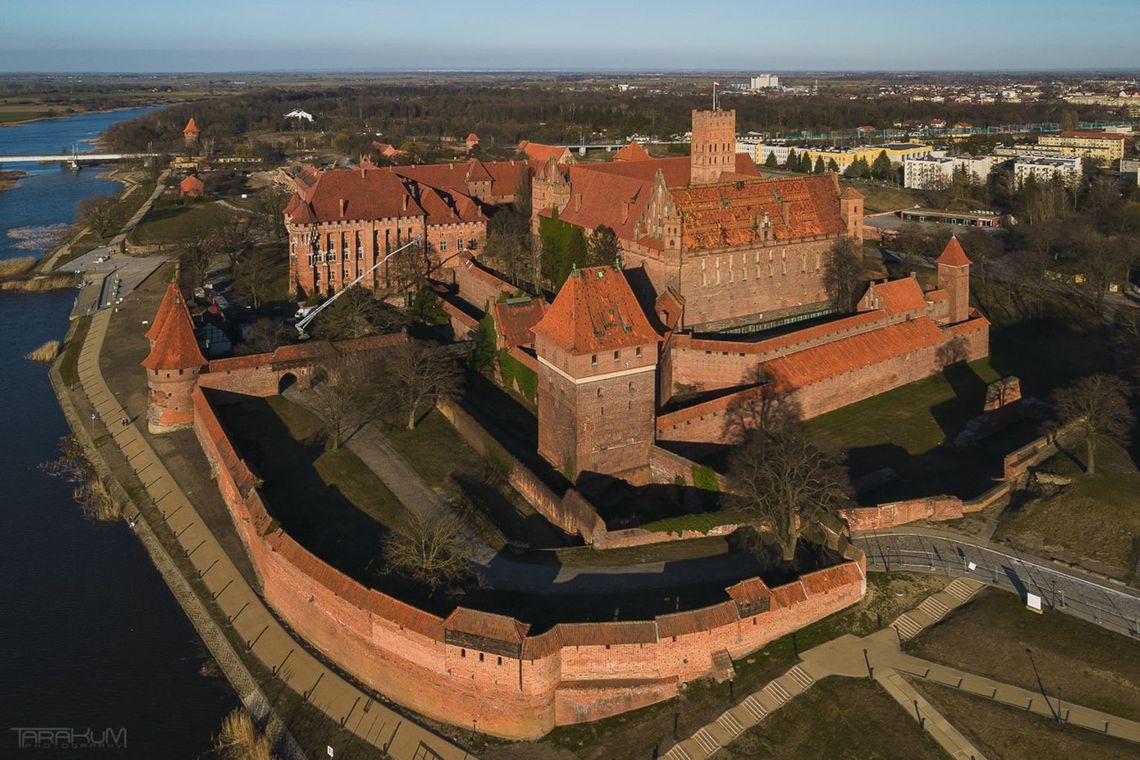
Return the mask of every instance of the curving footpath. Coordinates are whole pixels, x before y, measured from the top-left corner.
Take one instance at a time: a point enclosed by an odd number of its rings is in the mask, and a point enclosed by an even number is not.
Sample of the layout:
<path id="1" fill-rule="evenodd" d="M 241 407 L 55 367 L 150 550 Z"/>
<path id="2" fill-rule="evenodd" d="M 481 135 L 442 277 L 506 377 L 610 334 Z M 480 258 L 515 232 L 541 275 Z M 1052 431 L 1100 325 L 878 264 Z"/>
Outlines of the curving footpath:
<path id="1" fill-rule="evenodd" d="M 975 580 L 958 578 L 891 623 L 889 627 L 862 638 L 847 634 L 802 653 L 801 662 L 674 746 L 663 756 L 664 760 L 705 760 L 826 677 L 873 678 L 949 756 L 958 760 L 985 760 L 985 756 L 912 685 L 911 679 L 920 679 L 1125 741 L 1140 743 L 1140 723 L 1079 705 L 1053 700 L 1043 694 L 906 654 L 900 645 L 971 599 L 987 585 Z"/>
<path id="2" fill-rule="evenodd" d="M 353 685 L 312 655 L 285 629 L 235 567 L 188 498 L 171 475 L 147 440 L 135 425 L 121 425 L 128 415 L 112 394 L 99 368 L 99 358 L 113 311 L 103 310 L 94 315 L 77 366 L 82 387 L 95 409 L 209 591 L 214 601 L 253 654 L 298 694 L 341 726 L 398 760 L 458 760 L 471 757 L 465 750 L 397 713 Z"/>

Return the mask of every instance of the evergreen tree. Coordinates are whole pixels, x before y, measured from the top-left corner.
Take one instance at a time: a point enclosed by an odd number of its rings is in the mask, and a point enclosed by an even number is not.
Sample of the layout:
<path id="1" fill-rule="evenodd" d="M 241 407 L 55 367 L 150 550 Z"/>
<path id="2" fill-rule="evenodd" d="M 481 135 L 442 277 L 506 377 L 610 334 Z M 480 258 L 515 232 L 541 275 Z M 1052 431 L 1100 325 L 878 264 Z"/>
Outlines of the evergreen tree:
<path id="1" fill-rule="evenodd" d="M 799 158 L 794 149 L 789 149 L 784 167 L 787 171 L 798 171 L 799 165 Z"/>
<path id="2" fill-rule="evenodd" d="M 799 164 L 799 171 L 802 173 L 812 173 L 813 165 L 811 161 L 810 156 L 807 152 L 801 153 Z"/>
<path id="3" fill-rule="evenodd" d="M 588 265 L 592 266 L 607 265 L 613 264 L 619 255 L 620 249 L 616 235 L 613 229 L 604 225 L 599 225 L 592 232 L 587 242 L 588 254 Z"/>
<path id="4" fill-rule="evenodd" d="M 828 171 L 839 173 L 839 167 L 834 158 L 828 159 L 827 167 Z"/>
<path id="5" fill-rule="evenodd" d="M 774 152 L 769 152 L 768 156 L 763 165 L 767 168 L 773 169 L 778 168 L 778 161 Z"/>
<path id="6" fill-rule="evenodd" d="M 871 175 L 876 179 L 886 180 L 891 178 L 894 171 L 890 160 L 884 149 L 875 159 L 870 168 Z"/>
<path id="7" fill-rule="evenodd" d="M 818 156 L 815 163 L 814 168 L 814 173 L 818 174 L 822 174 L 826 172 L 826 166 L 822 157 L 823 156 Z"/>
<path id="8" fill-rule="evenodd" d="M 472 350 L 468 357 L 468 365 L 471 369 L 481 372 L 489 370 L 492 366 L 496 355 L 496 339 L 493 314 L 488 310 L 479 323 L 478 330 Z"/>

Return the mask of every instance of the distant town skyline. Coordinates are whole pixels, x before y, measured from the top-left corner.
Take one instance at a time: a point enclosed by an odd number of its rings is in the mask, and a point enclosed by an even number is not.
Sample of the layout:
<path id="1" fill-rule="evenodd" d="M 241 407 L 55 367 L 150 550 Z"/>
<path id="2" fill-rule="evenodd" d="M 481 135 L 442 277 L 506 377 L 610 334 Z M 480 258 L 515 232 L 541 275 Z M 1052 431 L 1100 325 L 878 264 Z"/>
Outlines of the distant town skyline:
<path id="1" fill-rule="evenodd" d="M 155 72 L 501 70 L 569 70 L 980 71 L 1140 70 L 1140 47 L 1134 43 L 1140 24 L 1140 4 L 1132 0 L 1088 0 L 1073 14 L 1073 3 L 1056 0 L 961 1 L 938 15 L 895 0 L 865 0 L 859 4 L 826 0 L 813 6 L 728 3 L 720 0 L 698 4 L 664 0 L 649 6 L 584 0 L 574 4 L 542 5 L 506 0 L 481 9 L 453 0 L 399 5 L 367 0 L 327 0 L 318 4 L 296 0 L 198 0 L 192 3 L 142 7 L 124 0 L 82 4 L 61 0 L 6 0 L 0 39 L 0 72 Z"/>

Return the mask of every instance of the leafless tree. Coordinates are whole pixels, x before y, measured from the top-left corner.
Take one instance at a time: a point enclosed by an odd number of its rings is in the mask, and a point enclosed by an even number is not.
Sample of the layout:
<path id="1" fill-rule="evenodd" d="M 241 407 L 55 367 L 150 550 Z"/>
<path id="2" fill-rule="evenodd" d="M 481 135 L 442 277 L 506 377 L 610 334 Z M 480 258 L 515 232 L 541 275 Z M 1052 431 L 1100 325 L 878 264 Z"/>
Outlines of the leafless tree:
<path id="1" fill-rule="evenodd" d="M 194 277 L 194 283 L 196 287 L 203 284 L 209 272 L 214 252 L 216 248 L 216 241 L 209 228 L 193 228 L 181 241 L 179 245 L 183 256 Z"/>
<path id="2" fill-rule="evenodd" d="M 313 410 L 326 426 L 326 445 L 329 450 L 336 450 L 363 424 L 375 416 L 378 405 L 384 396 L 377 392 L 378 385 L 374 381 L 370 363 L 357 353 L 328 363 L 314 382 L 309 401 Z"/>
<path id="3" fill-rule="evenodd" d="M 314 323 L 314 335 L 327 340 L 339 340 L 354 339 L 382 333 L 390 332 L 401 324 L 401 315 L 393 308 L 374 298 L 370 292 L 357 284 L 339 297 Z"/>
<path id="4" fill-rule="evenodd" d="M 231 219 L 217 219 L 210 225 L 209 232 L 216 245 L 226 256 L 230 264 L 231 274 L 236 270 L 238 262 L 242 257 L 254 244 L 254 238 L 249 223 Z"/>
<path id="5" fill-rule="evenodd" d="M 856 309 L 866 281 L 861 249 L 858 242 L 853 238 L 843 237 L 832 246 L 824 257 L 823 280 L 824 289 L 828 294 L 834 308 L 841 313 L 851 313 Z"/>
<path id="6" fill-rule="evenodd" d="M 102 241 L 114 232 L 116 200 L 112 198 L 94 196 L 81 201 L 76 205 L 77 220 L 80 224 L 86 226 Z"/>
<path id="7" fill-rule="evenodd" d="M 422 413 L 441 398 L 452 396 L 459 390 L 461 383 L 461 372 L 456 360 L 446 352 L 421 341 L 413 339 L 394 347 L 383 355 L 381 360 L 385 375 L 392 381 L 392 390 L 400 400 L 402 409 L 406 414 L 406 430 L 413 430 Z"/>
<path id="8" fill-rule="evenodd" d="M 793 559 L 798 538 L 806 527 L 823 517 L 834 515 L 849 501 L 846 475 L 839 461 L 813 444 L 802 425 L 789 425 L 778 431 L 751 430 L 731 454 L 728 477 L 733 502 L 744 512 L 758 519 L 770 529 L 780 543 L 785 561 Z"/>
<path id="9" fill-rule="evenodd" d="M 1095 476 L 1095 457 L 1097 444 L 1100 440 L 1124 438 L 1135 421 L 1128 405 L 1128 389 L 1125 383 L 1114 375 L 1096 374 L 1082 378 L 1070 387 L 1057 390 L 1053 397 L 1053 405 L 1062 422 L 1074 425 L 1085 440 L 1087 451 L 1087 473 Z"/>
<path id="10" fill-rule="evenodd" d="M 423 584 L 433 591 L 441 587 L 454 585 L 464 580 L 470 573 L 473 555 L 459 519 L 450 512 L 438 510 L 427 519 L 410 513 L 401 530 L 390 533 L 383 541 L 383 553 L 388 570 L 407 576 Z"/>
<path id="11" fill-rule="evenodd" d="M 245 299 L 254 309 L 258 309 L 264 301 L 271 297 L 271 289 L 285 263 L 279 254 L 267 248 L 258 248 L 238 259 L 233 271 L 233 286 L 238 295 Z"/>
<path id="12" fill-rule="evenodd" d="M 269 187 L 254 196 L 254 207 L 258 214 L 258 224 L 265 238 L 273 242 L 283 242 L 286 238 L 286 229 L 284 219 L 284 211 L 289 201 L 290 196 L 280 188 L 274 187 Z"/>

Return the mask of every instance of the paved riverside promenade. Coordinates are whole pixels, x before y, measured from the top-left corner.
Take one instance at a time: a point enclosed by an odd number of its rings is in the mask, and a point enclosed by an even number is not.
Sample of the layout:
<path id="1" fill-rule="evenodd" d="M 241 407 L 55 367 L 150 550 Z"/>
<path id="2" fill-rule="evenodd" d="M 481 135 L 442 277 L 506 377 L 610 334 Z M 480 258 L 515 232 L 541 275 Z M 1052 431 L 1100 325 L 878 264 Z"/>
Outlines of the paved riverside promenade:
<path id="1" fill-rule="evenodd" d="M 953 759 L 958 760 L 987 760 L 985 756 L 909 682 L 918 678 L 1122 740 L 1140 743 L 1140 723 L 1074 704 L 1061 703 L 1042 694 L 903 653 L 900 642 L 909 640 L 981 591 L 986 585 L 971 579 L 959 578 L 892 622 L 890 626 L 863 638 L 845 635 L 802 653 L 800 663 L 749 696 L 689 737 L 677 743 L 663 756 L 664 760 L 705 760 L 826 677 L 873 678 Z"/>
<path id="2" fill-rule="evenodd" d="M 78 361 L 79 379 L 89 400 L 138 477 L 220 609 L 251 652 L 293 690 L 340 725 L 398 760 L 455 760 L 472 757 L 462 749 L 394 711 L 362 691 L 310 654 L 278 621 L 232 563 L 191 502 L 163 464 L 143 433 L 134 425 L 121 425 L 127 414 L 111 392 L 100 369 L 99 358 L 113 311 L 104 309 L 94 315 Z"/>

